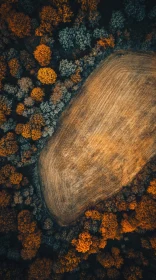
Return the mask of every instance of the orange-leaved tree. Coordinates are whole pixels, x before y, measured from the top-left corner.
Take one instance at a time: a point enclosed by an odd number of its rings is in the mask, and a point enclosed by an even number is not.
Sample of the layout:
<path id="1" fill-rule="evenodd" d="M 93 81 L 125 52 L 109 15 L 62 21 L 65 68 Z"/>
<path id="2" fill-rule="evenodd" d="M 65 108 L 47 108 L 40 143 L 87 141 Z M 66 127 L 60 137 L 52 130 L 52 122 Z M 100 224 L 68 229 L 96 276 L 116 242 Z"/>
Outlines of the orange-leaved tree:
<path id="1" fill-rule="evenodd" d="M 43 258 L 41 259 L 37 258 L 30 266 L 28 273 L 28 280 L 35 280 L 33 279 L 44 280 L 49 279 L 50 273 L 51 275 L 52 267 L 52 260 L 47 258 Z"/>
<path id="2" fill-rule="evenodd" d="M 21 255 L 23 259 L 31 259 L 36 256 L 36 254 L 40 246 L 41 240 L 41 231 L 38 229 L 36 221 L 34 221 L 31 212 L 28 210 L 22 210 L 18 215 L 18 229 L 19 233 L 18 238 L 22 243 L 22 247 Z"/>
<path id="3" fill-rule="evenodd" d="M 11 58 L 13 59 L 9 60 L 8 64 L 10 71 L 11 76 L 16 77 L 14 78 L 18 78 L 18 74 L 20 70 L 20 64 L 17 58 Z"/>
<path id="4" fill-rule="evenodd" d="M 9 28 L 16 36 L 20 38 L 24 38 L 26 36 L 30 36 L 31 32 L 31 20 L 29 16 L 25 15 L 25 14 L 20 12 L 12 11 L 10 15 L 7 19 L 8 24 Z"/>
<path id="5" fill-rule="evenodd" d="M 53 84 L 54 84 L 56 80 L 57 76 L 56 72 L 51 68 L 49 67 L 43 67 L 45 68 L 41 68 L 39 69 L 37 77 L 39 81 L 43 84 L 48 84 L 46 85 Z"/>
<path id="6" fill-rule="evenodd" d="M 81 261 L 81 260 L 80 256 L 77 255 L 75 251 L 76 250 L 70 249 L 66 255 L 64 256 L 59 257 L 57 264 L 56 262 L 56 267 L 55 269 L 56 273 L 62 273 L 71 271 L 75 269 Z"/>
<path id="7" fill-rule="evenodd" d="M 35 58 L 41 66 L 45 66 L 49 65 L 51 58 L 52 52 L 49 46 L 48 46 L 44 44 L 41 44 L 37 46 L 34 52 L 34 56 Z"/>
<path id="8" fill-rule="evenodd" d="M 3 57 L 1 55 L 0 57 L 0 90 L 2 87 L 2 81 L 5 77 L 7 68 L 6 69 L 6 64 Z"/>
<path id="9" fill-rule="evenodd" d="M 7 120 L 7 116 L 10 115 L 11 111 L 11 109 L 9 105 L 8 103 L 7 105 L 7 101 L 4 97 L 0 96 L 0 125 L 1 125 Z"/>
<path id="10" fill-rule="evenodd" d="M 143 195 L 140 202 L 138 204 L 135 210 L 136 214 L 135 217 L 138 221 L 138 226 L 142 228 L 143 229 L 149 230 L 153 230 L 156 229 L 156 218 L 155 220 L 156 214 L 156 201 L 152 199 L 149 195 Z"/>
<path id="11" fill-rule="evenodd" d="M 9 205 L 11 200 L 11 196 L 6 190 L 2 189 L 0 192 L 0 208 L 4 208 L 8 206 Z"/>
<path id="12" fill-rule="evenodd" d="M 7 134 L 3 136 L 0 140 L 0 156 L 7 157 L 9 155 L 15 154 L 18 150 L 18 146 L 15 135 L 13 132 L 8 132 Z"/>
<path id="13" fill-rule="evenodd" d="M 10 207 L 7 207 L 0 209 L 0 232 L 6 232 L 4 233 L 16 231 L 17 230 L 16 215 L 16 211 L 14 209 L 10 209 Z"/>
<path id="14" fill-rule="evenodd" d="M 32 99 L 37 102 L 42 102 L 43 100 L 44 95 L 45 95 L 43 90 L 39 87 L 37 87 L 33 88 L 34 89 L 30 92 L 32 93 L 30 94 Z"/>
<path id="15" fill-rule="evenodd" d="M 156 179 L 153 179 L 150 183 L 150 184 L 147 189 L 147 192 L 153 196 L 155 199 L 156 197 Z"/>
<path id="16" fill-rule="evenodd" d="M 77 251 L 80 252 L 85 253 L 90 250 L 90 247 L 92 243 L 92 239 L 91 235 L 87 232 L 82 232 L 84 233 L 80 233 L 78 239 L 73 239 L 71 243 L 72 243 L 73 246 L 75 246 Z"/>
<path id="17" fill-rule="evenodd" d="M 119 237 L 118 229 L 118 225 L 117 216 L 115 214 L 111 213 L 104 213 L 102 217 L 102 221 L 99 232 L 100 231 L 102 235 L 105 240 L 110 239 L 120 238 Z"/>
<path id="18" fill-rule="evenodd" d="M 103 47 L 105 49 L 109 47 L 114 48 L 115 44 L 114 42 L 114 38 L 112 35 L 108 38 L 101 38 L 101 39 L 97 41 L 97 45 Z"/>

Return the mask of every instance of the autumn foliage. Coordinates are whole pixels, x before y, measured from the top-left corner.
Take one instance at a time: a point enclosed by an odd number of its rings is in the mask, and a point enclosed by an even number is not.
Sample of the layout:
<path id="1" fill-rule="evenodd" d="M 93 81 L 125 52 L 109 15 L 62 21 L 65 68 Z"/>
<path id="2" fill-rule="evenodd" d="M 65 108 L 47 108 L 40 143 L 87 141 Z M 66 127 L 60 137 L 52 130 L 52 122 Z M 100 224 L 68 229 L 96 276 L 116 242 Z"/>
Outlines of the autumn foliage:
<path id="1" fill-rule="evenodd" d="M 94 220 L 101 220 L 101 215 L 102 217 L 101 213 L 100 213 L 96 210 L 89 210 L 85 212 L 85 216 L 88 218 L 90 218 Z"/>
<path id="2" fill-rule="evenodd" d="M 4 233 L 16 231 L 17 229 L 16 217 L 16 213 L 15 210 L 8 208 L 10 207 L 7 207 L 0 209 L 0 232 L 6 232 Z"/>
<path id="3" fill-rule="evenodd" d="M 0 208 L 3 208 L 8 206 L 10 202 L 11 198 L 11 195 L 5 190 L 1 190 L 0 193 Z"/>
<path id="4" fill-rule="evenodd" d="M 112 35 L 108 38 L 103 38 L 97 41 L 97 46 L 98 44 L 101 48 L 102 47 L 106 49 L 108 47 L 114 48 L 115 45 L 113 36 Z"/>
<path id="5" fill-rule="evenodd" d="M 41 231 L 38 229 L 36 221 L 33 221 L 31 212 L 27 210 L 22 210 L 18 215 L 18 229 L 19 233 L 18 238 L 22 243 L 22 248 L 21 255 L 23 259 L 32 259 L 36 254 L 40 246 L 41 240 Z"/>
<path id="6" fill-rule="evenodd" d="M 61 22 L 66 23 L 66 22 L 70 22 L 73 15 L 73 13 L 71 10 L 70 6 L 66 3 L 60 3 L 60 1 L 56 2 L 56 8 L 53 7 L 49 5 L 43 7 L 40 13 L 40 18 L 41 22 L 39 27 L 37 28 L 35 33 L 37 37 L 38 36 L 42 36 L 46 34 L 52 35 L 53 29 L 57 27 Z"/>
<path id="7" fill-rule="evenodd" d="M 13 11 L 8 19 L 8 25 L 10 29 L 16 36 L 20 38 L 24 38 L 25 36 L 29 36 L 31 31 L 31 21 L 29 16 L 28 16 L 23 13 L 18 13 L 14 11 Z"/>
<path id="8" fill-rule="evenodd" d="M 20 68 L 20 65 L 18 59 L 14 58 L 12 59 L 8 62 L 8 63 L 10 71 L 10 74 L 14 77 L 19 77 L 17 76 Z"/>
<path id="9" fill-rule="evenodd" d="M 18 103 L 17 107 L 16 108 L 16 112 L 18 115 L 22 115 L 24 111 L 25 107 L 23 103 Z"/>
<path id="10" fill-rule="evenodd" d="M 43 90 L 39 87 L 37 87 L 33 88 L 33 90 L 31 91 L 31 95 L 32 99 L 36 101 L 37 102 L 42 102 L 43 100 L 44 95 L 45 95 Z"/>
<path id="11" fill-rule="evenodd" d="M 48 47 L 48 46 L 44 44 L 40 44 L 40 46 L 39 44 L 34 52 L 34 56 L 35 58 L 41 66 L 46 66 L 50 63 L 51 57 L 52 52 L 51 51 L 50 47 Z"/>
<path id="12" fill-rule="evenodd" d="M 113 247 L 111 250 L 111 253 L 101 253 L 97 255 L 97 259 L 102 266 L 107 269 L 113 267 L 113 266 L 117 268 L 117 269 L 121 268 L 122 264 L 123 266 L 124 261 L 120 254 L 120 250 L 117 248 Z"/>
<path id="13" fill-rule="evenodd" d="M 124 268 L 124 272 L 123 273 L 126 280 L 133 280 L 142 279 L 142 271 L 140 267 L 138 266 L 130 265 L 132 266 L 128 266 Z"/>
<path id="14" fill-rule="evenodd" d="M 118 237 L 118 225 L 117 216 L 115 214 L 111 213 L 104 213 L 102 218 L 102 222 L 100 227 L 100 231 L 102 235 L 105 240 L 110 239 L 114 239 Z"/>
<path id="15" fill-rule="evenodd" d="M 35 176 L 25 177 L 25 173 L 35 165 L 45 138 L 53 132 L 60 112 L 79 89 L 89 73 L 95 68 L 100 61 L 112 52 L 114 47 L 118 50 L 121 46 L 133 48 L 133 27 L 129 25 L 129 21 L 126 10 L 118 11 L 116 14 L 119 18 L 114 21 L 114 26 L 120 21 L 120 12 L 126 23 L 126 29 L 110 34 L 111 27 L 100 20 L 100 0 L 50 0 L 46 1 L 26 0 L 1 0 L 0 7 L 0 29 L 1 33 L 0 44 L 0 88 L 3 92 L 0 97 L 0 124 L 1 128 L 0 149 L 0 156 L 2 160 L 0 171 L 0 279 L 11 280 L 23 279 L 34 280 L 61 280 L 65 277 L 73 279 L 87 280 L 118 279 L 135 280 L 144 279 L 144 268 L 153 269 L 153 260 L 156 250 L 156 194 L 155 163 L 148 164 L 147 170 L 138 174 L 130 186 L 123 188 L 117 195 L 101 202 L 85 212 L 83 216 L 70 227 L 62 228 L 49 217 L 39 198 L 33 182 L 37 182 Z M 144 50 L 153 45 L 155 30 L 148 27 L 148 34 L 144 34 L 145 41 L 140 37 L 139 45 L 143 46 Z M 59 66 L 62 59 L 71 62 L 74 70 L 66 68 L 67 76 L 60 73 Z M 137 241 L 137 248 L 129 248 L 134 236 Z M 23 276 L 17 271 L 15 263 L 23 271 Z M 149 22 L 150 7 L 145 21 Z M 97 262 L 95 267 L 91 267 L 94 261 Z M 151 279 L 156 275 L 151 274 Z M 133 16 L 129 16 L 131 22 Z M 133 1 L 123 1 L 128 3 Z"/>
<path id="16" fill-rule="evenodd" d="M 41 68 L 39 69 L 37 77 L 39 81 L 43 84 L 48 84 L 46 85 L 53 84 L 54 84 L 56 80 L 57 76 L 57 75 L 53 69 L 48 67 L 47 68 L 45 67 L 46 68 Z"/>
<path id="17" fill-rule="evenodd" d="M 0 90 L 2 87 L 2 81 L 5 77 L 7 68 L 6 69 L 6 65 L 3 57 L 1 55 L 0 57 Z"/>
<path id="18" fill-rule="evenodd" d="M 81 261 L 81 258 L 78 256 L 77 255 L 74 249 L 70 250 L 69 250 L 67 254 L 59 258 L 56 270 L 56 273 L 62 273 L 71 271 L 75 269 Z"/>
<path id="19" fill-rule="evenodd" d="M 135 210 L 136 212 L 136 219 L 138 220 L 139 226 L 143 229 L 150 230 L 154 230 L 156 227 L 155 219 L 156 215 L 156 201 L 152 199 L 148 195 L 144 195 L 141 200 L 138 204 Z"/>
<path id="20" fill-rule="evenodd" d="M 88 251 L 89 251 L 90 247 L 92 243 L 91 236 L 88 232 L 84 232 L 80 234 L 78 239 L 76 240 L 77 239 L 72 240 L 72 245 L 74 245 L 75 246 L 77 251 L 80 252 L 84 253 Z"/>
<path id="21" fill-rule="evenodd" d="M 51 259 L 43 258 L 41 259 L 36 259 L 30 266 L 28 274 L 28 280 L 35 280 L 33 279 L 40 280 L 44 280 L 49 279 L 50 273 L 51 275 L 52 265 L 52 261 Z"/>
<path id="22" fill-rule="evenodd" d="M 7 134 L 3 136 L 0 140 L 0 156 L 7 157 L 9 155 L 15 154 L 18 150 L 18 145 L 16 139 L 15 134 L 11 132 L 8 132 Z"/>
<path id="23" fill-rule="evenodd" d="M 155 179 L 151 181 L 149 187 L 147 188 L 147 192 L 153 196 L 155 199 L 156 195 L 156 179 Z"/>
<path id="24" fill-rule="evenodd" d="M 149 240 L 150 240 L 151 247 L 155 250 L 156 250 L 156 235 L 152 236 L 151 236 Z"/>
<path id="25" fill-rule="evenodd" d="M 11 112 L 11 108 L 10 107 L 7 103 L 5 98 L 1 97 L 0 98 L 0 125 L 1 125 L 7 120 L 7 116 L 9 116 Z"/>
<path id="26" fill-rule="evenodd" d="M 128 215 L 124 215 L 124 220 L 123 218 L 121 222 L 122 232 L 125 233 L 126 233 L 135 231 L 138 225 L 138 223 L 136 219 L 131 217 L 128 217 Z"/>
<path id="27" fill-rule="evenodd" d="M 77 1 L 81 4 L 81 8 L 82 10 L 87 12 L 88 11 L 96 11 L 97 10 L 97 6 L 99 2 L 99 0 L 79 0 Z"/>
<path id="28" fill-rule="evenodd" d="M 18 125 L 17 123 L 15 130 L 17 134 L 21 134 L 24 138 L 30 138 L 35 141 L 36 141 L 41 138 L 42 134 L 42 130 L 41 132 L 42 127 L 44 127 L 45 123 L 43 116 L 40 114 L 34 114 L 30 119 L 28 123 L 24 124 L 19 123 Z"/>

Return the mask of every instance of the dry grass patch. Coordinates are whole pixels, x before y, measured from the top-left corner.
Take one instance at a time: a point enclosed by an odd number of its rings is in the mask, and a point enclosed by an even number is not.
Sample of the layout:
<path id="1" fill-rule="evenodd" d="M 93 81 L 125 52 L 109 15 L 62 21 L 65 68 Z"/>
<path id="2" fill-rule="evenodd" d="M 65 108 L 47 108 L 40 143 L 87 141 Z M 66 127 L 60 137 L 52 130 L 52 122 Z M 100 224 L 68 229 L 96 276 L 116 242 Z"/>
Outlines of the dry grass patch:
<path id="1" fill-rule="evenodd" d="M 116 192 L 129 183 L 155 153 L 156 145 L 155 129 L 156 111 L 156 96 L 155 92 L 156 84 L 156 57 L 154 54 L 123 52 L 117 52 L 101 63 L 93 73 L 89 77 L 82 88 L 80 93 L 72 100 L 69 106 L 63 114 L 60 120 L 60 124 L 55 134 L 49 141 L 46 147 L 42 150 L 39 161 L 39 168 L 45 201 L 50 211 L 61 225 L 67 225 L 72 222 L 89 206 L 102 200 Z"/>

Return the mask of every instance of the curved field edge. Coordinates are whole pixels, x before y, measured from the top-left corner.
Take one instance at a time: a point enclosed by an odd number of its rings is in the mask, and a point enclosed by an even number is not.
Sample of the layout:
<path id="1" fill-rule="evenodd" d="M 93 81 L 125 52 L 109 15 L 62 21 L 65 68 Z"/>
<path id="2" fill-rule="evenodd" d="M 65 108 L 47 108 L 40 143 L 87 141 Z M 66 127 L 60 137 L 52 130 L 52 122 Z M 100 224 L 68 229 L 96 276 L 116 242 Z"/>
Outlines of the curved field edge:
<path id="1" fill-rule="evenodd" d="M 127 169 L 123 179 L 117 171 L 114 178 L 116 181 L 116 187 L 114 190 L 114 184 L 109 184 L 111 177 L 115 174 L 108 175 L 107 185 L 111 186 L 109 190 L 105 188 L 105 195 L 101 184 L 100 189 L 98 196 L 97 197 L 97 192 L 98 186 L 96 189 L 93 197 L 91 190 L 93 191 L 93 188 L 89 191 L 90 197 L 88 201 L 86 199 L 84 204 L 82 202 L 84 196 L 80 196 L 78 200 L 73 199 L 74 194 L 72 189 L 69 187 L 70 181 L 69 178 L 68 185 L 68 189 L 64 187 L 64 193 L 62 187 L 61 189 L 61 184 L 63 181 L 56 187 L 55 180 L 53 183 L 53 177 L 54 179 L 56 169 L 53 170 L 51 177 L 47 177 L 46 173 L 51 159 L 52 158 L 54 163 L 56 157 L 59 157 L 59 154 L 61 154 L 61 148 L 65 143 L 65 139 L 64 134 L 60 136 L 63 141 L 64 142 L 60 142 L 57 136 L 63 130 L 63 126 L 67 123 L 74 106 L 82 96 L 78 106 L 82 105 L 83 94 L 86 88 L 90 86 L 90 81 L 95 84 L 99 83 L 100 77 L 99 72 L 103 65 L 107 66 L 114 58 L 117 62 L 117 69 L 115 68 L 113 73 L 115 76 L 119 76 L 118 67 L 120 68 L 120 72 L 121 76 L 127 74 L 127 72 L 133 72 L 134 78 L 138 75 L 143 74 L 142 76 L 146 77 L 152 74 L 153 78 L 155 75 L 155 68 L 154 63 L 155 59 L 154 55 L 150 54 L 137 53 L 125 52 L 121 51 L 114 54 L 109 57 L 96 68 L 86 81 L 82 88 L 80 92 L 70 103 L 68 107 L 62 115 L 60 120 L 60 124 L 55 134 L 49 141 L 47 145 L 41 153 L 39 164 L 39 169 L 41 174 L 41 178 L 44 178 L 42 184 L 42 189 L 44 196 L 45 201 L 51 213 L 56 217 L 57 221 L 61 224 L 68 224 L 78 218 L 78 217 L 87 207 L 95 204 L 99 201 L 110 196 L 121 189 L 121 187 L 125 185 L 130 183 L 135 176 L 146 163 L 154 153 L 154 144 L 153 142 L 150 144 L 152 148 L 149 152 L 147 157 L 139 157 L 141 154 L 138 156 L 138 160 L 140 160 L 139 165 L 134 171 L 132 165 L 130 174 L 128 178 Z M 54 142 L 56 147 L 57 152 L 48 156 L 47 161 L 46 169 L 41 162 L 42 160 L 45 164 L 45 159 L 47 155 L 48 150 Z M 154 140 L 154 133 L 152 125 L 149 132 L 148 129 L 143 132 L 144 134 L 143 138 L 148 140 L 144 142 L 146 148 L 149 144 L 147 135 L 151 134 Z M 124 57 L 128 57 L 127 64 L 129 68 L 128 71 L 122 65 Z M 48 185 L 44 177 L 44 175 L 48 178 L 49 182 L 51 180 L 52 184 L 47 187 Z M 81 193 L 85 191 L 85 187 L 81 186 L 80 191 Z M 78 116 L 77 121 L 74 125 L 79 125 L 79 118 Z M 58 160 L 57 167 L 58 173 L 60 168 Z M 108 169 L 109 173 L 113 172 L 110 167 Z M 80 124 L 84 117 L 82 113 Z M 153 98 L 150 102 L 150 107 L 153 102 Z M 85 101 L 84 103 L 85 110 L 87 107 Z M 122 181 L 122 186 L 117 183 Z M 153 83 L 148 77 L 149 80 L 148 83 Z M 136 61 L 133 64 L 133 58 Z M 97 98 L 97 94 L 95 94 L 95 99 Z M 88 193 L 85 194 L 88 199 Z M 137 62 L 136 56 L 139 58 Z M 71 122 L 73 121 L 71 115 Z M 148 65 L 151 60 L 150 66 Z M 153 116 L 153 110 L 152 112 L 152 118 Z M 42 173 L 42 167 L 44 171 Z M 98 174 L 96 178 L 98 180 Z M 73 200 L 71 203 L 70 199 Z M 67 124 L 66 128 L 69 126 Z M 147 60 L 147 63 L 144 62 Z"/>

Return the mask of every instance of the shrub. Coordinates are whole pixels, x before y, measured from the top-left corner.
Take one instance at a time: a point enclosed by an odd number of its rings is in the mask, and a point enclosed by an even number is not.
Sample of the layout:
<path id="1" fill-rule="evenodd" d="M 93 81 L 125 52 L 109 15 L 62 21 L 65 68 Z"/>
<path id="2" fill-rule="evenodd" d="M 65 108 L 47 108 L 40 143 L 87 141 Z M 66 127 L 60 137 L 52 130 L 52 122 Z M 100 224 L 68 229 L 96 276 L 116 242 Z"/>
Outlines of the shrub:
<path id="1" fill-rule="evenodd" d="M 44 84 L 54 84 L 56 80 L 57 76 L 57 75 L 53 69 L 52 68 L 44 67 L 46 68 L 41 68 L 39 69 L 37 77 L 40 82 Z"/>

